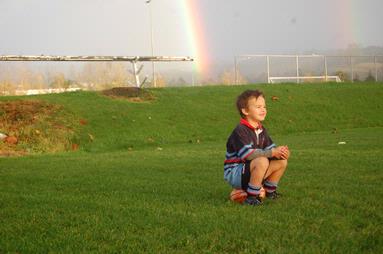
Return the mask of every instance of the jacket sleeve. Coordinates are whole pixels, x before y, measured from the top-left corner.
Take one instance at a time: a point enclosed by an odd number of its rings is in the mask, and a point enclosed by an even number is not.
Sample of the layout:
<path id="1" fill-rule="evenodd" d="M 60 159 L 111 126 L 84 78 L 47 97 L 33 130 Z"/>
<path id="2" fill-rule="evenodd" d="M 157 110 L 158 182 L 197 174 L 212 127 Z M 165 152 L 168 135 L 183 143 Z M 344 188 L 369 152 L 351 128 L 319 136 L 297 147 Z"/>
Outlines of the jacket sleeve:
<path id="1" fill-rule="evenodd" d="M 239 128 L 233 133 L 233 144 L 234 148 L 237 153 L 237 157 L 243 160 L 253 152 L 253 141 L 248 133 L 245 129 Z"/>
<path id="2" fill-rule="evenodd" d="M 252 149 L 255 150 L 244 159 L 248 160 L 252 160 L 259 157 L 264 157 L 271 158 L 272 156 L 272 151 L 271 149 L 267 150 L 263 149 Z"/>

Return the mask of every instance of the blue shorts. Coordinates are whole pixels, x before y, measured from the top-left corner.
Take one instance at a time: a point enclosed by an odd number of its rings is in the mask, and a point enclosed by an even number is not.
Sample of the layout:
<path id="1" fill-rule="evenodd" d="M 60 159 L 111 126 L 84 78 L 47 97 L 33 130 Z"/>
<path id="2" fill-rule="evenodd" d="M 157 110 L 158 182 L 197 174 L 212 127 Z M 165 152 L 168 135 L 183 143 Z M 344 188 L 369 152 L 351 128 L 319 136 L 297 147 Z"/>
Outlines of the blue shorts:
<path id="1" fill-rule="evenodd" d="M 250 161 L 249 161 L 245 163 L 241 163 L 237 165 L 237 166 L 233 168 L 225 175 L 224 174 L 224 179 L 235 189 L 240 189 L 247 190 L 248 184 L 250 180 Z"/>

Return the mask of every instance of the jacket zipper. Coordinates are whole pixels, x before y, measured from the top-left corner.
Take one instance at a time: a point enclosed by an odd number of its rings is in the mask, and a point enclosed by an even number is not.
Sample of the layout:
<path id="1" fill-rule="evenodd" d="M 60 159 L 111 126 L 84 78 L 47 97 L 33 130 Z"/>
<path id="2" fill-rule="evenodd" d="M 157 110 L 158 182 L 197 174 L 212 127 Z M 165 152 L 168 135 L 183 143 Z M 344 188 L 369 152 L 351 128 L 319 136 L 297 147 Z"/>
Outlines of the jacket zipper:
<path id="1" fill-rule="evenodd" d="M 259 146 L 259 134 L 255 131 L 254 131 L 256 135 L 257 139 L 257 146 Z"/>

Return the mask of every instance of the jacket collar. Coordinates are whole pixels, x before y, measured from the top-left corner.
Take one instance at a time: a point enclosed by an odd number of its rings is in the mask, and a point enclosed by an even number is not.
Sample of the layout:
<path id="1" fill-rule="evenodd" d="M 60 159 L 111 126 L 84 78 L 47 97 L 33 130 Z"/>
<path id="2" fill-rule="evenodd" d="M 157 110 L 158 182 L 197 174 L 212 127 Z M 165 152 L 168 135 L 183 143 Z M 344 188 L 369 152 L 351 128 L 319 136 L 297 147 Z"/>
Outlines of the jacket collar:
<path id="1" fill-rule="evenodd" d="M 243 125 L 244 125 L 251 129 L 255 131 L 258 130 L 262 130 L 263 128 L 262 124 L 259 122 L 257 127 L 253 127 L 246 119 L 242 118 L 241 117 L 240 124 Z"/>

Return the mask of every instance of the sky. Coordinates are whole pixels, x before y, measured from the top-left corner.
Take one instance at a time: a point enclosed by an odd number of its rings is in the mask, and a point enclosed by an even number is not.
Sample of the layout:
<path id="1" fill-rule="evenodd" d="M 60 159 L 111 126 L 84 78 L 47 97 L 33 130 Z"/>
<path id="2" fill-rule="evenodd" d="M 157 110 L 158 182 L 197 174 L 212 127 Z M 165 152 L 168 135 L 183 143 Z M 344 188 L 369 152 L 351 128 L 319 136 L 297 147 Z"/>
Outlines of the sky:
<path id="1" fill-rule="evenodd" d="M 153 45 L 154 55 L 181 56 L 194 56 L 206 67 L 220 61 L 232 61 L 234 55 L 247 54 L 298 53 L 311 51 L 347 48 L 351 43 L 363 46 L 383 46 L 383 34 L 380 27 L 383 22 L 383 0 L 152 0 L 150 4 L 143 0 L 0 0 L 0 55 L 15 54 L 38 55 L 124 55 L 128 56 L 141 55 L 151 55 L 151 23 L 153 28 Z M 150 18 L 152 12 L 152 23 Z"/>

